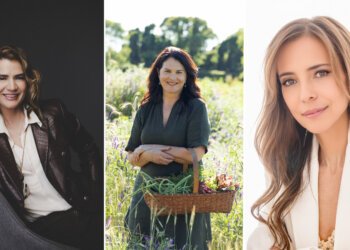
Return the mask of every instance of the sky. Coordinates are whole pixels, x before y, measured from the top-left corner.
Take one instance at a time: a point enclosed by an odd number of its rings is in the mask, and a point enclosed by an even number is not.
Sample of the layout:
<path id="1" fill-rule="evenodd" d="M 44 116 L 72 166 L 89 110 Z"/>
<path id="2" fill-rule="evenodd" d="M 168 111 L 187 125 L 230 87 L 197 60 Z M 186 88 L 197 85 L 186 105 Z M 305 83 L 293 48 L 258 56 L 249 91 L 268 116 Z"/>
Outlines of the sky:
<path id="1" fill-rule="evenodd" d="M 159 0 L 150 0 L 146 1 L 142 0 L 127 0 L 123 1 L 119 0 L 105 0 L 105 19 L 111 21 L 120 23 L 123 29 L 127 31 L 137 28 L 144 30 L 144 27 L 150 24 L 154 23 L 158 29 L 154 31 L 159 34 L 159 26 L 166 17 L 180 16 L 189 17 L 197 17 L 206 21 L 209 28 L 211 28 L 218 38 L 208 42 L 208 49 L 212 48 L 240 29 L 244 27 L 245 15 L 244 0 L 217 0 L 213 1 L 205 0 L 179 0 L 175 1 Z"/>

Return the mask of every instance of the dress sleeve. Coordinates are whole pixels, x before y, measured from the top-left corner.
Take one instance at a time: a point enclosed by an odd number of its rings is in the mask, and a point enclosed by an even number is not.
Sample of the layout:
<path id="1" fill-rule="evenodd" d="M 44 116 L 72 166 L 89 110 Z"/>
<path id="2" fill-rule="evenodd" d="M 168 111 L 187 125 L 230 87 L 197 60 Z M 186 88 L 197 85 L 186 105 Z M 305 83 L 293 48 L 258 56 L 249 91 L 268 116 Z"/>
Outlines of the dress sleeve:
<path id="1" fill-rule="evenodd" d="M 202 146 L 206 147 L 205 148 L 205 152 L 207 152 L 208 142 L 210 131 L 210 127 L 207 112 L 206 106 L 204 102 L 200 100 L 196 100 L 193 104 L 193 108 L 189 116 L 187 132 L 186 141 L 187 139 L 187 147 L 192 148 Z"/>
<path id="2" fill-rule="evenodd" d="M 142 123 L 142 118 L 141 120 L 142 112 L 142 108 L 139 108 L 136 114 L 133 124 L 131 132 L 127 145 L 125 149 L 127 151 L 134 151 L 140 144 L 141 146 L 141 141 Z"/>

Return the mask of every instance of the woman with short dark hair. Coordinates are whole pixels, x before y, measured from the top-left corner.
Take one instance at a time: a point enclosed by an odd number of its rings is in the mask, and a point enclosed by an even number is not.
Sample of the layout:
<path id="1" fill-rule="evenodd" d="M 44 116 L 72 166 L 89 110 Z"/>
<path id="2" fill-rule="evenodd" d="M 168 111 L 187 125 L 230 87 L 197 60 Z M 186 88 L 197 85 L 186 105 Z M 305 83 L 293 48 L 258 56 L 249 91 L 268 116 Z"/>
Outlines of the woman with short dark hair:
<path id="1" fill-rule="evenodd" d="M 33 231 L 49 239 L 83 249 L 103 249 L 103 235 L 102 231 L 103 205 L 102 199 L 103 189 L 103 170 L 98 150 L 92 138 L 74 115 L 69 112 L 61 101 L 55 100 L 39 101 L 40 75 L 37 70 L 32 68 L 23 50 L 10 46 L 1 46 L 0 51 L 0 190 L 17 213 Z M 70 163 L 70 147 L 78 153 L 83 173 L 79 174 L 72 170 Z"/>

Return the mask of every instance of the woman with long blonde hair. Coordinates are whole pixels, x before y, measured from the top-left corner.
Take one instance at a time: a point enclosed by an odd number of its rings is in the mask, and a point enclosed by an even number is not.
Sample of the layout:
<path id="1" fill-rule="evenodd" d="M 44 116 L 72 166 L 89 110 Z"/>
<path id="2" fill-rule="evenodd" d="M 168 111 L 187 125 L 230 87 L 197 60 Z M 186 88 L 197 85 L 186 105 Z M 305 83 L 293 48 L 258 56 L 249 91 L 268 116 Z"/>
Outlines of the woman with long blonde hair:
<path id="1" fill-rule="evenodd" d="M 255 146 L 268 174 L 269 180 L 268 188 L 252 207 L 253 216 L 261 222 L 248 240 L 248 249 L 296 249 L 316 247 L 323 249 L 350 249 L 350 242 L 347 238 L 350 227 L 350 196 L 346 194 L 350 189 L 350 149 L 348 145 L 350 85 L 350 32 L 337 21 L 329 17 L 316 17 L 311 19 L 298 19 L 287 24 L 275 35 L 267 50 L 265 61 L 265 93 L 261 116 L 255 139 Z"/>

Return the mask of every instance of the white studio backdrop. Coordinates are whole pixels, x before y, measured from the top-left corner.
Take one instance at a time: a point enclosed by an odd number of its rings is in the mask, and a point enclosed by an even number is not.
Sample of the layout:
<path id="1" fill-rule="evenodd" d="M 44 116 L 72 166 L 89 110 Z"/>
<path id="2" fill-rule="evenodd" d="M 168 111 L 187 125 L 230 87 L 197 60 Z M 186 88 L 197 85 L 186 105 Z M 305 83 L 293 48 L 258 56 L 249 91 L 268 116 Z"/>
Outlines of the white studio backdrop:
<path id="1" fill-rule="evenodd" d="M 270 42 L 279 29 L 289 22 L 299 18 L 309 18 L 322 15 L 333 17 L 349 29 L 350 29 L 350 2 L 343 0 L 283 0 L 246 0 L 246 21 L 244 31 L 244 201 L 244 236 L 243 238 L 245 250 L 247 242 L 249 236 L 257 225 L 257 221 L 252 216 L 250 212 L 250 208 L 266 188 L 264 169 L 256 153 L 254 146 L 254 137 L 258 118 L 262 103 L 264 87 L 263 62 L 265 56 L 265 52 Z"/>

